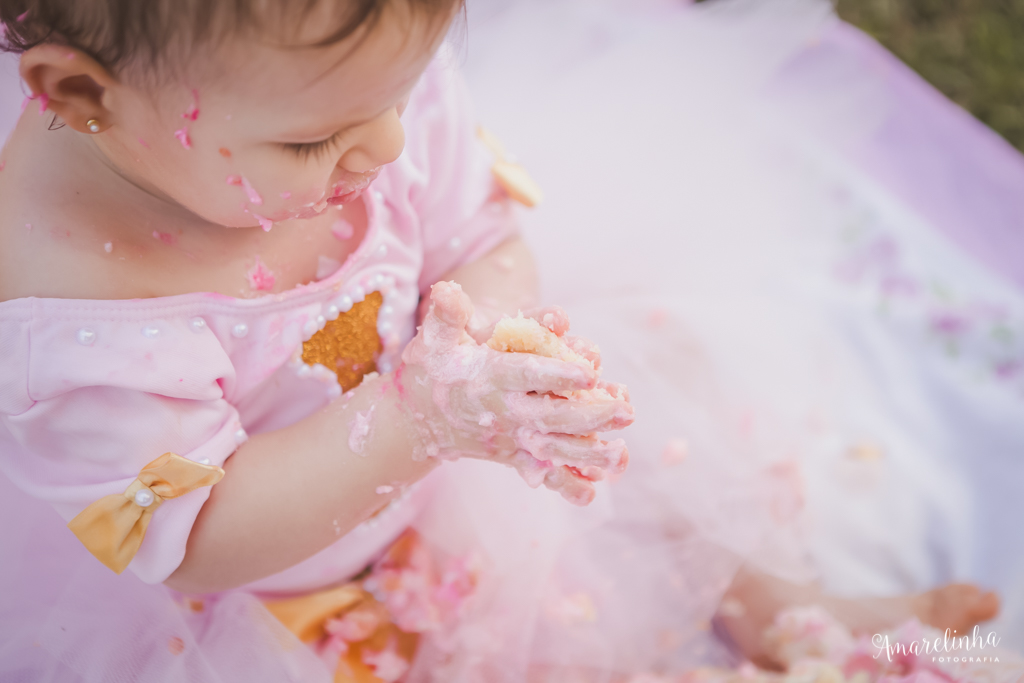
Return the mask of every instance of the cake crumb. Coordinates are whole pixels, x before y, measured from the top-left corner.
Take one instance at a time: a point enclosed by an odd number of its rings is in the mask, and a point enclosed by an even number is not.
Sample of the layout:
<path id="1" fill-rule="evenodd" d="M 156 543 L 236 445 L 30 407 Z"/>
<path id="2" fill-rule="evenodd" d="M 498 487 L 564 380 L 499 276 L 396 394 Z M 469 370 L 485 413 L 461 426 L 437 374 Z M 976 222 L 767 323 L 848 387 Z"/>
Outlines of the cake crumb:
<path id="1" fill-rule="evenodd" d="M 354 228 L 349 222 L 343 219 L 338 219 L 333 225 L 331 229 L 333 235 L 338 239 L 343 241 L 351 238 L 354 233 Z"/>
<path id="2" fill-rule="evenodd" d="M 529 353 L 565 361 L 593 365 L 589 360 L 573 351 L 561 338 L 532 318 L 526 318 L 521 311 L 516 318 L 507 317 L 499 320 L 490 339 L 486 343 L 489 348 L 504 352 Z"/>

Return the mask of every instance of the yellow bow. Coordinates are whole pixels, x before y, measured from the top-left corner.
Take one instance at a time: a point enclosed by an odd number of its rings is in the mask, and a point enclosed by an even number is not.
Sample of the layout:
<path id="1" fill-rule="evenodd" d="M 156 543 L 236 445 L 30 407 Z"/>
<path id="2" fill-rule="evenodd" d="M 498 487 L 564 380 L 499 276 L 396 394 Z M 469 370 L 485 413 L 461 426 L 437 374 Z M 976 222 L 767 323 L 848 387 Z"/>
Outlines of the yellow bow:
<path id="1" fill-rule="evenodd" d="M 539 186 L 522 166 L 507 160 L 505 149 L 499 140 L 485 128 L 479 127 L 477 131 L 477 136 L 483 143 L 497 158 L 492 168 L 492 172 L 497 182 L 511 198 L 527 207 L 531 208 L 539 204 L 543 199 L 543 192 Z"/>
<path id="2" fill-rule="evenodd" d="M 376 626 L 361 640 L 347 643 L 347 649 L 341 657 L 335 673 L 334 683 L 384 683 L 384 679 L 375 675 L 375 668 L 368 665 L 365 660 L 393 645 L 396 654 L 411 665 L 419 643 L 419 633 L 405 632 L 395 624 L 385 605 L 379 602 L 363 585 L 364 579 L 301 596 L 263 602 L 268 610 L 276 617 L 300 640 L 308 644 L 323 643 L 328 635 L 327 622 L 332 619 L 340 619 L 353 612 L 360 611 L 376 615 Z M 392 567 L 411 565 L 413 553 L 422 542 L 416 531 L 406 530 L 391 546 L 377 563 Z"/>
<path id="3" fill-rule="evenodd" d="M 105 565 L 119 574 L 126 568 L 139 549 L 154 511 L 167 499 L 183 495 L 200 487 L 215 485 L 224 475 L 224 470 L 219 467 L 201 464 L 172 453 L 166 453 L 144 467 L 135 481 L 121 494 L 112 494 L 92 503 L 67 525 L 91 553 Z"/>
<path id="4" fill-rule="evenodd" d="M 350 643 L 346 652 L 342 655 L 335 673 L 334 683 L 385 683 L 363 659 L 366 653 L 375 653 L 384 649 L 391 640 L 397 643 L 397 653 L 407 662 L 411 662 L 414 657 L 419 638 L 417 634 L 404 632 L 392 623 L 385 607 L 358 583 L 349 583 L 342 586 L 299 597 L 265 602 L 267 609 L 284 624 L 286 628 L 308 645 L 326 638 L 325 622 L 332 618 L 338 618 L 355 609 L 372 610 L 380 614 L 380 623 L 371 634 L 361 641 Z"/>

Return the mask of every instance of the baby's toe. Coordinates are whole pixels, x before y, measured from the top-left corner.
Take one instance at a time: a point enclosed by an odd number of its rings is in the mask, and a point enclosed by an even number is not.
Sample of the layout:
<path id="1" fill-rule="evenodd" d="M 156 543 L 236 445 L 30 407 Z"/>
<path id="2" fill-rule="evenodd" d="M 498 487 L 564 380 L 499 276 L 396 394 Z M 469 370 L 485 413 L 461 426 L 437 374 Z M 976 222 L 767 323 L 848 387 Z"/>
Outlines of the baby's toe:
<path id="1" fill-rule="evenodd" d="M 982 592 L 978 587 L 971 584 L 952 584 L 930 591 L 931 605 L 930 613 L 923 620 L 941 630 L 948 629 L 962 633 L 967 631 L 977 624 L 995 617 L 999 610 L 999 598 L 994 592 Z"/>
<path id="2" fill-rule="evenodd" d="M 996 593 L 990 591 L 978 595 L 968 612 L 968 616 L 970 621 L 970 626 L 982 622 L 987 621 L 994 618 L 998 615 L 1000 607 L 1000 602 Z"/>

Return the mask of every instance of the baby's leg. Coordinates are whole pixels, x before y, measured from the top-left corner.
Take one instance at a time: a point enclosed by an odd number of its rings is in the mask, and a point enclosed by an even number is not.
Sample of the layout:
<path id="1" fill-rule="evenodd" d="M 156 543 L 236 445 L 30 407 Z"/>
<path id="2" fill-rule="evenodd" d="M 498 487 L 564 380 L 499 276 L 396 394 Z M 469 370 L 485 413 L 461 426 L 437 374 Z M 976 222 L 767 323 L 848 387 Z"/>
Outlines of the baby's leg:
<path id="1" fill-rule="evenodd" d="M 999 609 L 999 599 L 993 592 L 984 592 L 971 584 L 950 584 L 924 593 L 888 598 L 846 599 L 824 594 L 818 586 L 794 584 L 745 567 L 740 570 L 722 601 L 717 619 L 744 655 L 758 666 L 778 670 L 782 665 L 763 639 L 765 629 L 772 624 L 776 614 L 787 607 L 812 604 L 819 604 L 856 634 L 872 634 L 895 626 L 912 617 L 941 630 L 950 629 L 963 634 L 976 624 L 995 617 Z"/>

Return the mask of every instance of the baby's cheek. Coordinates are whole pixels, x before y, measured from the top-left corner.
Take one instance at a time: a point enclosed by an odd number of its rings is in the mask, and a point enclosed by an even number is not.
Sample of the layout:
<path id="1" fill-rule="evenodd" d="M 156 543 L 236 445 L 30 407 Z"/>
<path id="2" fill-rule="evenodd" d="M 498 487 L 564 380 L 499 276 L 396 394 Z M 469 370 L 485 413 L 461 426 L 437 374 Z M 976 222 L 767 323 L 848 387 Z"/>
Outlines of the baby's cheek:
<path id="1" fill-rule="evenodd" d="M 251 175 L 229 179 L 247 192 L 245 199 L 250 200 L 250 205 L 246 207 L 251 214 L 277 222 L 293 219 L 311 219 L 328 208 L 325 202 L 326 182 L 330 175 L 330 169 L 319 169 L 314 165 L 285 158 L 258 165 L 246 165 Z M 259 204 L 254 202 L 254 193 L 258 195 Z"/>
<path id="2" fill-rule="evenodd" d="M 209 174 L 209 168 L 197 169 L 194 178 L 201 178 L 204 188 L 201 194 L 197 188 L 197 196 L 206 197 L 206 212 L 202 215 L 209 220 L 214 215 L 220 216 L 220 224 L 241 227 L 260 225 L 268 231 L 274 223 L 294 217 L 289 209 L 296 201 L 293 190 L 289 189 L 284 177 L 279 177 L 277 173 L 266 172 L 260 164 L 238 159 L 234 153 L 230 164 L 210 163 L 217 169 Z"/>
<path id="3" fill-rule="evenodd" d="M 215 224 L 231 227 L 251 227 L 258 223 L 253 211 L 254 206 L 240 187 L 229 185 L 224 175 L 203 165 L 190 165 L 180 170 L 172 182 L 173 186 L 168 193 L 184 207 L 201 218 Z"/>

